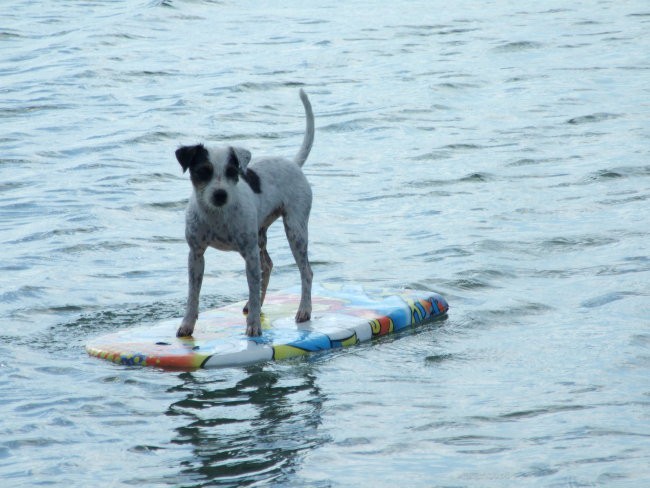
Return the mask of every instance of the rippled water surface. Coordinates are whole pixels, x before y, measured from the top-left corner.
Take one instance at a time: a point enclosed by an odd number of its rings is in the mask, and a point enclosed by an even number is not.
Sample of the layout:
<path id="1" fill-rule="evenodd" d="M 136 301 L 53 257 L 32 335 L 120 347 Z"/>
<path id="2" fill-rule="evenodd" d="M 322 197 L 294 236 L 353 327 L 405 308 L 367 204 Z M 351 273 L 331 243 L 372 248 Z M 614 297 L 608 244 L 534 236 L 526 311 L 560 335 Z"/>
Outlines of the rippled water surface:
<path id="1" fill-rule="evenodd" d="M 647 1 L 335 2 L 246 2 L 185 0 L 31 1 L 0 3 L 0 317 L 0 478 L 2 486 L 217 486 L 626 486 L 650 486 L 650 6 Z M 309 92 L 316 116 L 316 143 L 305 168 L 316 195 L 310 225 L 310 253 L 317 281 L 431 289 L 443 294 L 452 305 L 448 320 L 397 337 L 311 359 L 230 370 L 175 373 L 120 367 L 85 356 L 84 342 L 101 334 L 183 315 L 185 291 L 184 209 L 191 186 L 172 155 L 179 143 L 237 143 L 257 154 L 295 155 L 305 126 L 297 90 Z M 243 261 L 236 254 L 209 252 L 201 307 L 215 307 L 246 297 Z M 299 277 L 279 225 L 268 235 L 275 266 L 271 289 L 296 285 Z"/>

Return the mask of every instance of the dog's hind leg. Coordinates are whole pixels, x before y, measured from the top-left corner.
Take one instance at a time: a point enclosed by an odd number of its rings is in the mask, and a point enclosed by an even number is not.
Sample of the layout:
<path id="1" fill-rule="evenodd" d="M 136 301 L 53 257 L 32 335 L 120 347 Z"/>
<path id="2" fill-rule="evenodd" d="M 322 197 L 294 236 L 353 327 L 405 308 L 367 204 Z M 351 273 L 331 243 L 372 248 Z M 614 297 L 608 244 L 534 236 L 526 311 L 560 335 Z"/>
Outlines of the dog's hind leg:
<path id="1" fill-rule="evenodd" d="M 267 241 L 267 228 L 260 229 L 259 237 L 261 272 L 262 275 L 261 280 L 261 304 L 263 305 L 273 266 L 273 263 L 266 247 Z"/>
<path id="2" fill-rule="evenodd" d="M 297 322 L 304 322 L 310 320 L 312 308 L 311 297 L 311 293 L 313 274 L 308 258 L 308 242 L 307 219 L 297 222 L 288 216 L 284 216 L 284 222 L 285 230 L 290 246 L 293 255 L 300 272 L 301 280 L 301 301 L 295 318 Z"/>

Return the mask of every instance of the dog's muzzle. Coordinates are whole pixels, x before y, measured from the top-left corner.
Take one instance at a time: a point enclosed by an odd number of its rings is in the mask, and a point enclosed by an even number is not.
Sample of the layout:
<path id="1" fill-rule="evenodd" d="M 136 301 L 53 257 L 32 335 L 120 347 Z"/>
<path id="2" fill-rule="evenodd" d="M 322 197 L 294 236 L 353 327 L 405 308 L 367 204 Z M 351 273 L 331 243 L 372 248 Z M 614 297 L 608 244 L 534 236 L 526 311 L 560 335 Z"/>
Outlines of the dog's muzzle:
<path id="1" fill-rule="evenodd" d="M 226 203 L 228 196 L 226 191 L 222 189 L 219 189 L 214 192 L 212 196 L 212 202 L 215 206 L 219 207 L 224 205 Z"/>

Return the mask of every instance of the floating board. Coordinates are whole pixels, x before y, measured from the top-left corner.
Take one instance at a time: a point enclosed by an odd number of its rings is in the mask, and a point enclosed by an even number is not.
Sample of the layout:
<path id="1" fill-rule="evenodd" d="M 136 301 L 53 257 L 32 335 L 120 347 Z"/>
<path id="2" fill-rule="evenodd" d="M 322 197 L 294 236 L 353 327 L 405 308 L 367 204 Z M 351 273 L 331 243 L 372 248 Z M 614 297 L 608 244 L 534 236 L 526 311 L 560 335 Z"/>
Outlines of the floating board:
<path id="1" fill-rule="evenodd" d="M 294 317 L 300 298 L 299 289 L 267 295 L 262 310 L 262 336 L 253 338 L 245 336 L 246 320 L 242 312 L 244 302 L 202 312 L 196 325 L 192 338 L 177 338 L 175 334 L 181 318 L 163 321 L 148 327 L 131 328 L 100 337 L 89 342 L 85 348 L 90 355 L 124 365 L 139 365 L 170 369 L 190 369 L 240 366 L 292 357 L 349 346 L 446 316 L 448 305 L 444 298 L 436 293 L 411 290 L 365 292 L 362 287 L 315 286 L 312 291 L 312 320 L 301 324 L 295 322 Z"/>

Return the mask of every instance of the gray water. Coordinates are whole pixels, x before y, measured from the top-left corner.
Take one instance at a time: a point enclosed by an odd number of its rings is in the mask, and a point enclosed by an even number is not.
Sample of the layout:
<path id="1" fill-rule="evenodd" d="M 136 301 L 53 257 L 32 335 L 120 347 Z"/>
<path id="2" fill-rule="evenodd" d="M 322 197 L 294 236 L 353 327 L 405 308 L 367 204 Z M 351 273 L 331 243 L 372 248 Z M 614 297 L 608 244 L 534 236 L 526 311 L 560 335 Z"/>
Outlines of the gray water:
<path id="1" fill-rule="evenodd" d="M 0 3 L 0 477 L 1 486 L 232 486 L 515 487 L 650 486 L 650 101 L 650 5 L 647 1 L 273 2 L 174 0 L 142 0 L 33 2 L 21 0 Z M 316 143 L 305 170 L 316 195 L 310 225 L 310 253 L 317 281 L 429 289 L 443 294 L 452 305 L 448 320 L 400 336 L 318 357 L 241 369 L 176 373 L 121 367 L 85 356 L 84 342 L 99 335 L 182 315 L 186 290 L 184 210 L 191 185 L 172 155 L 178 144 L 201 142 L 241 144 L 256 154 L 295 155 L 302 138 L 304 118 L 297 92 L 302 86 L 310 95 L 316 116 Z M 214 307 L 247 297 L 242 258 L 215 251 L 208 254 L 202 308 Z M 275 266 L 270 286 L 274 291 L 295 285 L 300 279 L 279 225 L 268 235 Z"/>

